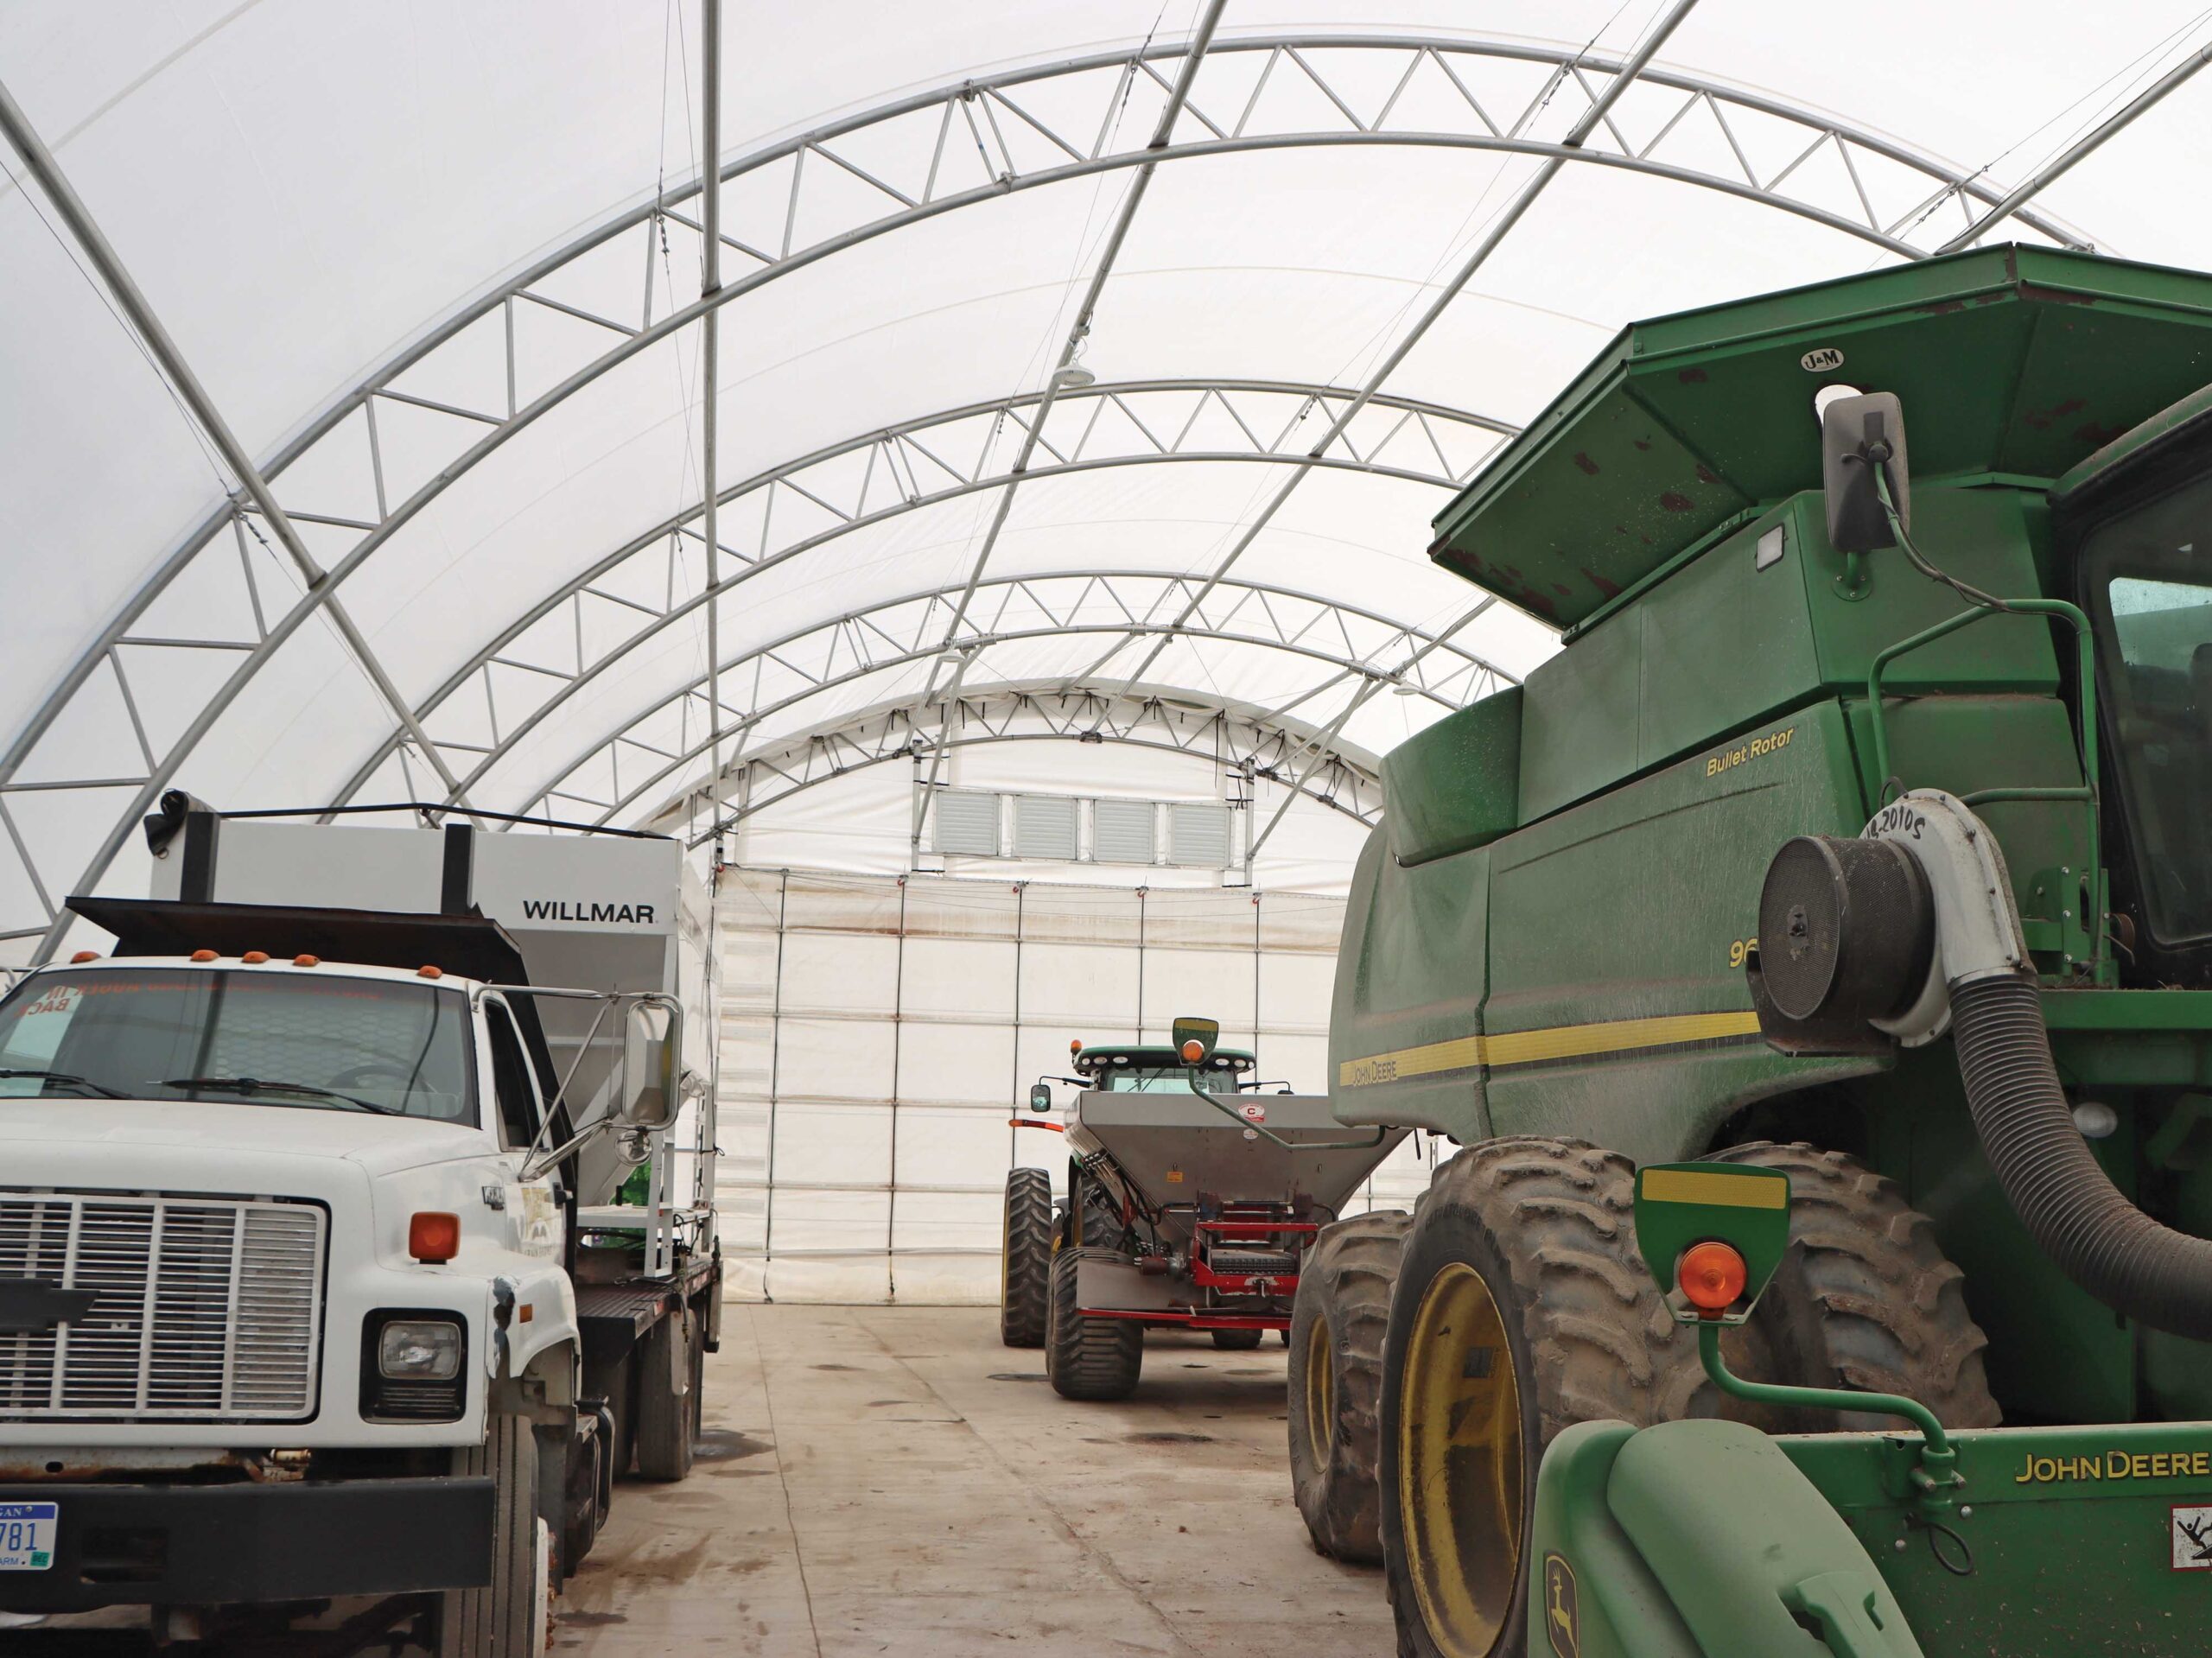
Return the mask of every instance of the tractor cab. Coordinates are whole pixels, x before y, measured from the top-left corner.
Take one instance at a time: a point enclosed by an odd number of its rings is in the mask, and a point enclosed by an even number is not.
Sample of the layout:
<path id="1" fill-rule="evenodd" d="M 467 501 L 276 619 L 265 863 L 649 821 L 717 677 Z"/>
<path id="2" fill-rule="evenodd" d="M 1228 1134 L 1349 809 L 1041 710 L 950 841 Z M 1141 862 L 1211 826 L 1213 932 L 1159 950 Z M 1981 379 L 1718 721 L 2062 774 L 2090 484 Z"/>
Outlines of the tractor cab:
<path id="1" fill-rule="evenodd" d="M 1113 1092 L 1186 1092 L 1194 1083 L 1211 1093 L 1230 1094 L 1249 1086 L 1256 1062 L 1251 1051 L 1214 1049 L 1196 1067 L 1186 1063 L 1175 1045 L 1169 1044 L 1086 1045 L 1074 1044 L 1071 1066 L 1085 1088 Z"/>

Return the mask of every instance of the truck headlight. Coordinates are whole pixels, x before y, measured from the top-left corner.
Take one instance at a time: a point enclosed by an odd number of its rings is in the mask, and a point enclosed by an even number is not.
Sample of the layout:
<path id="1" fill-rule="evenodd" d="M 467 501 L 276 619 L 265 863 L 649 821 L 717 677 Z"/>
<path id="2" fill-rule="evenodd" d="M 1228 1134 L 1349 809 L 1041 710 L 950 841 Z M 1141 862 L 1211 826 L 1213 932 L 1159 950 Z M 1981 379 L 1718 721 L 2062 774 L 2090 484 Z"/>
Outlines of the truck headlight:
<path id="1" fill-rule="evenodd" d="M 464 1414 L 467 1388 L 467 1333 L 465 1321 L 450 1311 L 420 1309 L 381 1309 L 369 1313 L 364 1321 L 359 1407 L 364 1420 L 454 1421 Z"/>
<path id="2" fill-rule="evenodd" d="M 459 1325 L 448 1321 L 396 1320 L 384 1324 L 378 1341 L 378 1369 L 385 1378 L 448 1381 L 459 1375 L 463 1336 Z"/>

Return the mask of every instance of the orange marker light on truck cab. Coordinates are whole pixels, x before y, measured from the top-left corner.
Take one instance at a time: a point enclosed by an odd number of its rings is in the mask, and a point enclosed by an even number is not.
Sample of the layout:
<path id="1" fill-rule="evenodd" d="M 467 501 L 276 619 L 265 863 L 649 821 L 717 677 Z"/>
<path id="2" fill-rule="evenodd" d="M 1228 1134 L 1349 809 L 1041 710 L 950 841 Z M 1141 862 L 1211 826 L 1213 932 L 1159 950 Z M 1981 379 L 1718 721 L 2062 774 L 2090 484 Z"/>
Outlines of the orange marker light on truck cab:
<path id="1" fill-rule="evenodd" d="M 1741 1296 L 1747 1280 L 1747 1267 L 1742 1255 L 1733 1247 L 1723 1242 L 1710 1240 L 1694 1244 L 1682 1254 L 1677 1267 L 1677 1282 L 1688 1301 L 1701 1313 L 1711 1315 L 1723 1312 Z"/>
<path id="2" fill-rule="evenodd" d="M 456 1213 L 435 1211 L 418 1211 L 410 1217 L 408 1246 L 410 1256 L 423 1264 L 444 1264 L 456 1256 L 460 1240 L 460 1222 Z"/>
<path id="3" fill-rule="evenodd" d="M 257 950 L 245 951 L 239 959 L 244 964 L 257 965 L 267 962 L 270 958 L 267 952 Z"/>
<path id="4" fill-rule="evenodd" d="M 302 953 L 293 958 L 293 965 L 301 968 L 313 968 L 320 965 L 320 957 L 312 954 Z"/>

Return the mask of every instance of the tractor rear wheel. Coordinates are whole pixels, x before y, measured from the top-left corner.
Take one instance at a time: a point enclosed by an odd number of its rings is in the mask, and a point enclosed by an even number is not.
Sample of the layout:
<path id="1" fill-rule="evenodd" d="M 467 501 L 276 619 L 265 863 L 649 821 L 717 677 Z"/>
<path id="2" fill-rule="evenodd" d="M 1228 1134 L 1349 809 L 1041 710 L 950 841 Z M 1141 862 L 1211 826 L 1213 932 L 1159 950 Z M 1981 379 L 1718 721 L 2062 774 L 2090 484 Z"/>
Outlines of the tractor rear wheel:
<path id="1" fill-rule="evenodd" d="M 1125 1261 L 1116 1251 L 1078 1248 L 1061 1248 L 1052 1257 L 1050 1283 L 1049 1317 L 1046 1346 L 1047 1375 L 1056 1393 L 1073 1400 L 1108 1401 L 1127 1398 L 1138 1382 L 1143 1352 L 1143 1325 L 1135 1319 L 1086 1318 L 1077 1311 L 1077 1270 L 1083 1260 Z"/>
<path id="2" fill-rule="evenodd" d="M 1440 1167 L 1417 1206 L 1404 1243 L 1384 1348 L 1378 1490 L 1386 1579 L 1402 1658 L 1478 1658 L 1522 1651 L 1528 1637 L 1526 1560 L 1537 1470 L 1546 1446 L 1575 1421 L 1615 1419 L 1640 1427 L 1684 1414 L 1701 1375 L 1691 1342 L 1674 1324 L 1637 1253 L 1632 1231 L 1633 1169 L 1627 1159 L 1576 1140 L 1526 1135 L 1475 1144 Z"/>
<path id="3" fill-rule="evenodd" d="M 1841 1387 L 1902 1394 L 1924 1403 L 1950 1428 L 1997 1426 L 2001 1413 L 1988 1388 L 1983 1356 L 1987 1340 L 1966 1308 L 1962 1272 L 1942 1254 L 1930 1219 L 1909 1207 L 1893 1183 L 1844 1153 L 1800 1143 L 1755 1142 L 1715 1153 L 1712 1159 L 1783 1171 L 1791 1183 L 1791 1244 L 1747 1324 L 1723 1340 L 1730 1368 L 1750 1379 L 1821 1388 Z M 1753 1408 L 1711 1396 L 1709 1407 L 1775 1432 L 1883 1430 L 1895 1426 L 1887 1415 Z"/>
<path id="4" fill-rule="evenodd" d="M 1218 1350 L 1231 1351 L 1248 1351 L 1256 1350 L 1261 1344 L 1266 1331 L 1255 1329 L 1217 1329 L 1210 1332 L 1214 1347 Z"/>
<path id="5" fill-rule="evenodd" d="M 1382 1560 L 1378 1512 L 1379 1404 L 1389 1305 L 1410 1215 L 1390 1210 L 1352 1217 L 1323 1228 L 1301 1267 L 1290 1332 L 1287 1420 L 1293 1494 L 1317 1550 L 1338 1560 L 1375 1565 Z"/>
<path id="6" fill-rule="evenodd" d="M 1024 1167 L 1010 1171 L 1005 1186 L 1001 1286 L 1001 1340 L 1007 1347 L 1033 1348 L 1042 1346 L 1046 1337 L 1049 1278 L 1053 1245 L 1054 1217 L 1050 1175 L 1045 1170 Z"/>

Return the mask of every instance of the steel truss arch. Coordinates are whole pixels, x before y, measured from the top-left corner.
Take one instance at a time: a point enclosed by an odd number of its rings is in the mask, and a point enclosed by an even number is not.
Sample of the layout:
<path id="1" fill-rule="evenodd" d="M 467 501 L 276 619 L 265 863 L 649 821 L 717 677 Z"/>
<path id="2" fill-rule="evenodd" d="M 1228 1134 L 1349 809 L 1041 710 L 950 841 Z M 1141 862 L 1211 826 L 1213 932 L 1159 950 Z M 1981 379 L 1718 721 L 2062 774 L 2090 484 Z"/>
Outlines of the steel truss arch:
<path id="1" fill-rule="evenodd" d="M 671 594 L 657 612 L 594 585 L 659 544 L 674 558 L 680 537 L 703 549 L 696 525 L 704 504 L 672 515 L 562 583 L 471 657 L 418 705 L 417 720 L 429 720 L 461 693 L 479 691 L 494 714 L 493 746 L 477 750 L 461 787 L 474 787 L 508 751 L 578 692 L 671 627 L 771 569 L 905 514 L 1026 480 L 1064 477 L 1120 467 L 1173 462 L 1309 464 L 1301 440 L 1317 419 L 1323 424 L 1356 395 L 1344 388 L 1300 382 L 1160 379 L 1103 384 L 1056 397 L 1071 428 L 1038 443 L 1052 460 L 1016 473 L 988 448 L 966 468 L 940 460 L 927 440 L 932 430 L 988 417 L 1026 434 L 1045 396 L 1040 392 L 972 403 L 842 440 L 736 483 L 718 497 L 724 507 L 761 494 L 763 524 L 773 522 L 778 491 L 791 491 L 837 521 L 822 530 L 747 559 L 725 543 L 720 550 L 746 562 L 711 588 Z M 1510 423 L 1419 400 L 1384 396 L 1371 400 L 1380 413 L 1356 443 L 1343 440 L 1315 465 L 1448 488 L 1465 482 L 1483 456 L 1454 464 L 1439 435 L 1454 427 L 1485 438 L 1514 434 Z M 574 672 L 562 674 L 508 654 L 525 633 L 590 598 L 642 613 L 637 629 L 587 660 L 578 646 Z M 562 681 L 554 693 L 504 733 L 499 730 L 491 679 L 495 670 L 519 670 Z M 1226 413 L 1245 448 L 1185 447 L 1185 441 L 1210 405 Z M 358 767 L 334 804 L 348 804 L 404 741 L 397 730 Z M 1188 398 L 1178 430 L 1154 432 L 1132 399 Z M 1128 418 L 1115 429 L 1138 435 L 1128 451 L 1091 448 L 1102 413 L 1110 407 Z M 856 495 L 849 480 L 834 489 L 808 477 L 864 452 L 869 459 Z M 872 495 L 879 461 L 886 484 Z"/>
<path id="2" fill-rule="evenodd" d="M 135 796 L 90 860 L 78 886 L 96 885 L 139 817 L 257 673 L 384 542 L 511 438 L 626 360 L 756 288 L 890 231 L 1018 192 L 1166 161 L 1321 145 L 1438 146 L 1600 165 L 1729 194 L 1819 222 L 1904 257 L 1920 257 L 1939 211 L 1955 205 L 1963 219 L 2003 200 L 2002 190 L 1898 142 L 1787 101 L 1693 74 L 1645 66 L 1637 81 L 1681 96 L 1674 112 L 1639 145 L 1611 112 L 1599 128 L 1618 148 L 1548 143 L 1525 136 L 1540 112 L 1572 116 L 1578 96 L 1594 110 L 1603 92 L 1592 79 L 1618 74 L 1624 59 L 1562 47 L 1441 35 L 1332 32 L 1214 40 L 1210 54 L 1265 54 L 1262 78 L 1304 76 L 1342 118 L 1341 124 L 1276 133 L 1249 130 L 1257 90 L 1239 115 L 1210 104 L 1201 86 L 1188 104 L 1184 128 L 1208 135 L 1150 147 L 1108 148 L 1122 134 L 1103 121 L 1097 138 L 1071 138 L 1023 107 L 1024 89 L 1060 78 L 1109 71 L 1111 106 L 1139 86 L 1166 87 L 1185 47 L 1171 41 L 1014 68 L 884 104 L 753 150 L 720 168 L 721 182 L 788 165 L 790 206 L 772 249 L 725 232 L 721 245 L 751 264 L 713 294 L 654 319 L 650 282 L 637 323 L 584 311 L 540 288 L 572 262 L 625 234 L 672 222 L 698 227 L 698 182 L 642 202 L 485 290 L 418 336 L 280 442 L 262 471 L 274 480 L 358 412 L 365 416 L 378 495 L 373 520 L 314 512 L 306 502 L 292 517 L 359 530 L 359 538 L 305 594 L 283 594 L 281 614 L 254 613 L 250 637 L 147 639 L 137 626 L 156 600 L 200 557 L 228 557 L 212 544 L 226 530 L 238 537 L 241 558 L 251 516 L 233 499 L 188 533 L 87 647 L 0 756 L 0 820 L 49 917 L 40 954 L 58 943 L 67 919 L 54 913 L 54 883 L 35 865 L 4 806 L 27 760 L 90 683 L 111 677 L 130 708 L 129 646 L 149 645 L 232 652 L 238 661 L 158 755 L 132 711 L 144 768 L 128 776 L 45 778 L 41 788 L 134 788 Z M 507 331 L 508 399 L 504 413 L 441 403 L 395 384 L 474 322 L 528 305 L 563 311 L 607 333 L 607 350 L 527 404 L 515 399 L 512 329 Z M 484 434 L 404 501 L 385 500 L 375 417 L 378 404 L 411 403 L 482 428 Z M 838 151 L 838 143 L 867 128 L 936 109 L 938 135 L 925 184 L 908 190 Z M 880 195 L 883 212 L 797 246 L 792 236 L 811 161 Z M 1389 116 L 1405 86 L 1427 68 L 1444 74 L 1468 107 L 1464 130 L 1417 130 L 1392 126 Z M 1543 89 L 1524 109 L 1501 118 L 1484 106 L 1455 68 L 1487 58 L 1547 67 Z M 1397 90 L 1371 115 L 1355 110 L 1358 97 L 1335 88 L 1315 54 L 1391 54 Z M 1806 139 L 1796 159 L 1764 176 L 1746 156 L 1730 115 L 1783 122 Z M 1803 164 L 1827 149 L 1838 154 L 1858 193 L 1859 208 L 1839 212 L 1802 194 Z M 1859 175 L 1875 165 L 1904 169 L 1928 187 L 1916 207 L 1885 223 Z M 1740 176 L 1667 161 L 1669 143 L 1709 122 L 1726 138 Z M 2013 216 L 2067 246 L 2086 242 L 2058 220 L 2022 208 Z M 970 146 L 982 161 L 980 182 L 959 183 Z"/>
<path id="3" fill-rule="evenodd" d="M 1287 653 L 1337 670 L 1329 679 L 1299 694 L 1300 703 L 1349 678 L 1389 682 L 1451 710 L 1518 680 L 1478 655 L 1450 642 L 1451 629 L 1424 629 L 1340 600 L 1282 587 L 1237 581 L 1217 583 L 1217 604 L 1190 623 L 1175 622 L 1199 585 L 1198 577 L 1099 569 L 1039 573 L 995 579 L 978 587 L 975 613 L 988 619 L 960 641 L 963 651 L 1055 638 L 1203 638 Z M 941 652 L 941 626 L 959 582 L 899 596 L 792 632 L 722 664 L 723 681 L 751 676 L 757 694 L 772 664 L 780 683 L 768 696 L 741 712 L 723 699 L 721 737 L 737 740 L 762 722 L 863 677 L 931 658 Z M 702 672 L 613 734 L 594 739 L 516 809 L 528 816 L 555 797 L 588 804 L 600 823 L 611 823 L 707 754 L 713 741 Z M 613 797 L 601 801 L 565 783 L 607 756 Z M 633 734 L 671 715 L 687 735 L 671 749 Z M 650 769 L 643 779 L 624 784 L 620 758 L 624 747 L 638 752 Z M 1347 617 L 1383 632 L 1364 649 L 1351 636 Z M 1081 617 L 1101 599 L 1122 613 L 1118 620 L 1087 621 Z M 1255 712 L 1262 720 L 1285 720 L 1293 703 Z M 1065 677 L 1051 682 L 1058 693 L 1071 695 L 1084 688 Z M 916 706 L 938 707 L 942 695 L 916 699 Z M 1314 745 L 1333 753 L 1341 746 L 1332 740 Z M 818 670 L 800 664 L 819 657 Z"/>
<path id="4" fill-rule="evenodd" d="M 687 845 L 696 849 L 760 811 L 852 772 L 916 756 L 939 740 L 928 727 L 931 715 L 959 721 L 958 733 L 943 740 L 949 749 L 1025 741 L 1089 741 L 1154 748 L 1213 762 L 1248 776 L 1274 781 L 1371 828 L 1383 808 L 1382 787 L 1373 759 L 1348 750 L 1331 754 L 1325 765 L 1299 778 L 1299 762 L 1317 733 L 1302 724 L 1269 720 L 1262 711 L 1231 701 L 1173 695 L 1111 696 L 1091 691 L 1063 692 L 1042 682 L 977 689 L 945 710 L 937 702 L 896 702 L 860 711 L 728 763 L 717 800 L 737 795 L 736 804 L 715 814 L 715 824 L 684 831 Z M 645 821 L 645 826 L 675 833 L 684 822 L 687 797 L 672 801 Z"/>

